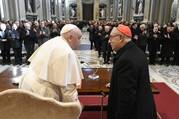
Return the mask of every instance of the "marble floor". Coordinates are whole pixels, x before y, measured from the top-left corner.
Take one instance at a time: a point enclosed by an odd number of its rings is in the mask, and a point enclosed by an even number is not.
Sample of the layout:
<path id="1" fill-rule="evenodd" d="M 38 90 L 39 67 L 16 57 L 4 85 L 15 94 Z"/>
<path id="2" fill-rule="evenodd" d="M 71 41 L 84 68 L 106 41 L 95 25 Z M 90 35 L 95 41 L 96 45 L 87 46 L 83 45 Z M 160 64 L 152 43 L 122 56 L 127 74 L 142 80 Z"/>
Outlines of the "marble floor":
<path id="1" fill-rule="evenodd" d="M 179 66 L 173 66 L 157 65 L 149 65 L 150 77 L 152 79 L 154 80 L 152 81 L 159 82 L 163 82 L 165 83 L 178 94 L 179 94 Z"/>
<path id="2" fill-rule="evenodd" d="M 150 78 L 151 82 L 163 82 L 165 83 L 178 94 L 179 94 L 179 66 L 174 66 L 156 65 L 149 65 Z M 84 68 L 112 68 L 112 64 L 105 64 L 101 63 L 103 62 L 101 58 L 98 58 L 97 52 L 93 50 L 77 50 L 75 51 L 81 62 L 81 67 Z M 16 68 L 20 68 L 23 69 L 22 72 L 22 74 L 26 72 L 28 69 L 28 65 L 22 64 L 24 65 L 19 66 L 9 65 L 0 65 L 0 73 L 1 73 L 7 69 L 7 68 L 12 67 L 13 67 L 12 69 Z M 87 32 L 83 32 L 83 36 L 82 39 L 81 44 L 89 45 L 88 37 L 88 33 Z M 19 77 L 14 77 L 14 82 L 17 83 L 20 81 L 21 76 L 17 76 Z M 14 73 L 16 73 L 15 71 Z"/>

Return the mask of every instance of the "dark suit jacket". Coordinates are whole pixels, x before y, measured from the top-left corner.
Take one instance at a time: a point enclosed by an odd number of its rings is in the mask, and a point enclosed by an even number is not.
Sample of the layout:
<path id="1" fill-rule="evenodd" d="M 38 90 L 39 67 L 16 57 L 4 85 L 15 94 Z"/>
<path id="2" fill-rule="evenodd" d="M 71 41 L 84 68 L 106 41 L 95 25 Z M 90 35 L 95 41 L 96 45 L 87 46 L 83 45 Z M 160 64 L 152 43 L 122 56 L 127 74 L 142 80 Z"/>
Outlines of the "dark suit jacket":
<path id="1" fill-rule="evenodd" d="M 131 41 L 118 51 L 114 59 L 114 64 L 112 74 L 111 84 L 110 89 L 108 105 L 108 119 L 157 119 L 155 106 L 151 89 L 150 85 L 149 76 L 148 65 L 146 57 L 144 53 Z"/>

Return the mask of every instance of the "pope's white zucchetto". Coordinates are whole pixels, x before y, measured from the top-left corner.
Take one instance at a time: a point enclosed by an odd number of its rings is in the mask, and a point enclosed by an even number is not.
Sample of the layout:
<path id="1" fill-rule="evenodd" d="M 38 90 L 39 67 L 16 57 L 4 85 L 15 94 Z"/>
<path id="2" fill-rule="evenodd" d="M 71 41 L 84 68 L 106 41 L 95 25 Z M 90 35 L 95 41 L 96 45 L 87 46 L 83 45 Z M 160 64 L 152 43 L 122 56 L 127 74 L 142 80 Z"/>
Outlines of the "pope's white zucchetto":
<path id="1" fill-rule="evenodd" d="M 70 31 L 74 29 L 79 28 L 75 25 L 73 24 L 65 24 L 61 30 L 60 35 L 61 35 Z"/>

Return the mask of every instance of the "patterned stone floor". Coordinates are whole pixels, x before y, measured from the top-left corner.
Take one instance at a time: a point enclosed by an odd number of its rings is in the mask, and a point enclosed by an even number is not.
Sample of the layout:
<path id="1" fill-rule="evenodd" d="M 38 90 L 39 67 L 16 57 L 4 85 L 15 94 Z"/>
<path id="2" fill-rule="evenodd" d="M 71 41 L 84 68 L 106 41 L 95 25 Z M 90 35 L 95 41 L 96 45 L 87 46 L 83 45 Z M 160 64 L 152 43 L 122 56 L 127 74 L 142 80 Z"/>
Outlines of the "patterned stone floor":
<path id="1" fill-rule="evenodd" d="M 164 82 L 178 94 L 179 94 L 179 66 L 173 66 L 157 65 L 152 65 L 149 67 L 150 75 L 151 79 L 154 79 L 154 81 L 159 82 Z"/>
<path id="2" fill-rule="evenodd" d="M 82 68 L 94 68 L 98 67 L 103 68 L 112 68 L 112 64 L 103 64 L 103 60 L 100 56 L 100 58 L 98 58 L 98 55 L 96 51 L 92 50 L 87 50 L 83 51 L 85 50 L 80 51 L 82 50 L 79 50 L 75 51 L 78 56 L 79 59 L 82 63 L 81 62 Z"/>

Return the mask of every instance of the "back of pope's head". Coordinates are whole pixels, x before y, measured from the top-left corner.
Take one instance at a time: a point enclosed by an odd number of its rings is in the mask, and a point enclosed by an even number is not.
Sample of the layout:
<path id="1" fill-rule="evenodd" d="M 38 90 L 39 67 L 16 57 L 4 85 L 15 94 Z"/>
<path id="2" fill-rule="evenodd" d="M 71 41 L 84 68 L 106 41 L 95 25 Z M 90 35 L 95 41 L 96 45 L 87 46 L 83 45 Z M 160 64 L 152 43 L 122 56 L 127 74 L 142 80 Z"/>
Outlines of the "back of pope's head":
<path id="1" fill-rule="evenodd" d="M 64 34 L 71 33 L 75 32 L 75 34 L 82 34 L 81 31 L 76 25 L 72 24 L 65 24 L 62 28 L 60 34 L 62 37 Z"/>
<path id="2" fill-rule="evenodd" d="M 65 39 L 72 49 L 77 49 L 80 44 L 80 41 L 82 34 L 81 30 L 75 25 L 73 24 L 66 24 L 66 26 L 65 24 L 61 30 L 60 34 L 63 38 L 64 39 Z"/>

